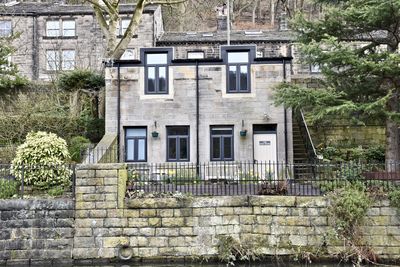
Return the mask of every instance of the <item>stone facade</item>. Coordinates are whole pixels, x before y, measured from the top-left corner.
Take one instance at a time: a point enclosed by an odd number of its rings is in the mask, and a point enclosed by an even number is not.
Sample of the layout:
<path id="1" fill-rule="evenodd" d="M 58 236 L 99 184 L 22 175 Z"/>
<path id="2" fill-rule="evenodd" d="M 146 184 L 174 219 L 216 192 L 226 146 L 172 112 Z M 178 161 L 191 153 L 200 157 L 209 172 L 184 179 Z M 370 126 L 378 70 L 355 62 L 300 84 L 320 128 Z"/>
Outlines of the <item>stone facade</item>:
<path id="1" fill-rule="evenodd" d="M 60 199 L 58 200 L 0 200 L 0 265 L 10 263 L 19 263 L 27 266 L 29 261 L 33 264 L 46 265 L 50 263 L 50 259 L 53 263 L 62 262 L 70 262 L 72 258 L 72 252 L 74 232 L 74 202 L 70 199 Z"/>
<path id="2" fill-rule="evenodd" d="M 102 70 L 104 55 L 106 47 L 100 27 L 90 6 L 67 5 L 40 3 L 20 3 L 13 6 L 0 8 L 0 16 L 2 21 L 12 21 L 12 33 L 21 35 L 12 42 L 17 51 L 11 56 L 11 61 L 17 65 L 21 74 L 31 79 L 52 80 L 62 71 L 61 66 L 57 66 L 57 70 L 48 70 L 47 65 L 47 50 L 53 50 L 60 51 L 71 50 L 75 51 L 75 68 L 84 69 Z M 130 59 L 137 59 L 139 48 L 144 47 L 150 47 L 154 46 L 156 38 L 162 33 L 163 29 L 160 7 L 150 7 L 146 8 L 135 36 L 127 48 L 133 51 L 133 57 Z M 50 20 L 62 21 L 65 20 L 75 20 L 75 36 L 67 37 L 63 36 L 59 37 L 48 37 L 46 31 L 46 22 Z M 126 5 L 121 12 L 121 20 L 128 18 L 129 10 L 132 10 L 132 6 Z"/>
<path id="3" fill-rule="evenodd" d="M 277 160 L 281 162 L 286 160 L 290 162 L 293 160 L 292 147 L 292 126 L 291 112 L 286 110 L 286 126 L 285 122 L 285 109 L 281 106 L 275 106 L 272 99 L 272 88 L 285 80 L 283 59 L 272 62 L 259 62 L 250 66 L 251 92 L 231 94 L 226 92 L 226 63 L 206 63 L 199 66 L 199 162 L 210 162 L 210 125 L 234 125 L 234 131 L 234 160 L 241 161 L 253 161 L 253 125 L 277 125 Z M 147 161 L 151 163 L 165 162 L 167 158 L 166 126 L 183 125 L 190 127 L 190 162 L 196 162 L 196 89 L 197 80 L 195 64 L 173 64 L 169 66 L 169 94 L 161 95 L 146 95 L 144 85 L 145 71 L 143 65 L 124 66 L 121 62 L 119 81 L 118 80 L 118 67 L 109 68 L 106 73 L 106 133 L 118 133 L 118 114 L 120 118 L 120 135 L 121 152 L 124 148 L 124 131 L 126 127 L 138 126 L 147 127 L 148 136 L 147 141 Z M 290 64 L 286 64 L 286 80 L 290 80 Z M 159 132 L 159 138 L 152 138 L 150 133 L 154 131 Z M 242 130 L 247 130 L 247 137 L 241 137 L 239 133 Z M 120 90 L 120 98 L 118 98 L 118 90 Z"/>
<path id="4" fill-rule="evenodd" d="M 77 172 L 76 207 L 76 223 L 73 254 L 74 259 L 83 259 L 116 258 L 122 249 L 133 254 L 133 259 L 151 260 L 158 259 L 201 259 L 218 256 L 218 242 L 224 237 L 231 237 L 264 256 L 295 256 L 302 252 L 314 252 L 322 248 L 331 256 L 343 249 L 341 241 L 334 239 L 329 235 L 331 222 L 327 210 L 329 203 L 324 197 L 268 196 L 201 197 L 161 198 L 147 198 L 124 200 L 125 185 L 127 176 L 126 167 L 122 164 L 105 164 L 101 165 L 82 165 Z M 372 246 L 380 259 L 400 260 L 400 223 L 398 212 L 389 206 L 387 201 L 377 201 L 369 211 L 363 229 L 365 241 Z"/>

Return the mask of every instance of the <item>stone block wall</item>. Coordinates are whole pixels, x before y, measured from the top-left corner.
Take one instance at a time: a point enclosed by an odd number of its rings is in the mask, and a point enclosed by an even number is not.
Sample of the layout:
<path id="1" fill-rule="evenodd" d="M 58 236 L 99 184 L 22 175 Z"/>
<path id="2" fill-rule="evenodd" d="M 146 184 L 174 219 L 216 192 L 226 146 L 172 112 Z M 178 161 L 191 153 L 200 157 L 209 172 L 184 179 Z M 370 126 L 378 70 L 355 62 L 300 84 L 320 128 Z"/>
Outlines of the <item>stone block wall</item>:
<path id="1" fill-rule="evenodd" d="M 27 265 L 28 261 L 39 264 L 48 264 L 52 262 L 66 262 L 71 261 L 74 230 L 74 205 L 71 199 L 51 200 L 0 200 L 0 265 L 10 262 L 18 262 L 23 265 Z"/>
<path id="2" fill-rule="evenodd" d="M 313 252 L 324 249 L 330 256 L 343 249 L 342 241 L 331 238 L 331 223 L 328 213 L 329 202 L 323 197 L 270 196 L 185 197 L 175 198 L 145 198 L 124 200 L 125 185 L 127 177 L 126 166 L 122 164 L 104 164 L 100 165 L 82 165 L 77 172 L 76 205 L 76 231 L 74 241 L 73 258 L 77 259 L 116 258 L 122 247 L 129 250 L 136 259 L 156 259 L 177 258 L 200 259 L 218 256 L 218 243 L 225 237 L 232 237 L 247 247 L 265 256 L 293 256 L 303 252 Z M 389 206 L 388 201 L 378 201 L 369 211 L 363 228 L 365 241 L 370 244 L 381 259 L 400 260 L 400 222 L 398 212 Z"/>

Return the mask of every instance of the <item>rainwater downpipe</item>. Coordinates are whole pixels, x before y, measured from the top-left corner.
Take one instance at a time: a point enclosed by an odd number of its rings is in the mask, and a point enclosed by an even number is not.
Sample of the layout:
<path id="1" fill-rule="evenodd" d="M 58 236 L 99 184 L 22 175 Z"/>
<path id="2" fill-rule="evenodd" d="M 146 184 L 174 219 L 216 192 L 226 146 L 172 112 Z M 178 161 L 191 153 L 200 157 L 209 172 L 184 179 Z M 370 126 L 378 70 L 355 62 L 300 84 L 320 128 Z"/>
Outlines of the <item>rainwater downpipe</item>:
<path id="1" fill-rule="evenodd" d="M 200 170 L 199 163 L 199 121 L 199 60 L 196 60 L 196 163 L 197 169 L 198 175 Z"/>
<path id="2" fill-rule="evenodd" d="M 284 129 L 285 147 L 285 164 L 288 164 L 288 146 L 287 121 L 287 110 L 285 106 L 284 107 Z M 285 83 L 286 81 L 286 61 L 287 60 L 283 59 L 283 79 Z"/>
<path id="3" fill-rule="evenodd" d="M 117 81 L 118 79 L 117 87 L 117 162 L 120 162 L 120 144 L 121 144 L 120 140 L 120 136 L 121 130 L 120 132 L 121 120 L 120 99 L 121 93 L 120 87 L 121 83 L 120 78 L 120 63 L 117 63 Z"/>

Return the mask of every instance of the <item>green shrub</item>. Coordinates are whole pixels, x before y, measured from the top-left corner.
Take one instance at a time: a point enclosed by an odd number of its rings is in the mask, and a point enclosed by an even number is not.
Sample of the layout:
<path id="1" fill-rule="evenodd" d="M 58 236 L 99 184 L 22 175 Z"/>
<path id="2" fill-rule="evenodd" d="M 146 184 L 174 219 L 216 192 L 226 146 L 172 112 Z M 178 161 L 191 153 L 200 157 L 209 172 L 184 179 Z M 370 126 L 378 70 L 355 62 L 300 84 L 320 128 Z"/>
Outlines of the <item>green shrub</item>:
<path id="1" fill-rule="evenodd" d="M 388 194 L 390 205 L 398 209 L 400 209 L 400 189 L 396 189 L 392 191 Z"/>
<path id="2" fill-rule="evenodd" d="M 68 91 L 75 91 L 79 89 L 85 89 L 92 90 L 96 91 L 105 86 L 105 81 L 104 76 L 101 75 L 89 70 L 78 70 L 80 69 L 64 73 L 59 78 L 57 82 L 58 87 L 63 90 Z"/>
<path id="3" fill-rule="evenodd" d="M 383 146 L 371 146 L 365 150 L 365 157 L 368 163 L 369 162 L 385 162 L 385 147 Z"/>
<path id="4" fill-rule="evenodd" d="M 3 76 L 0 80 L 0 93 L 5 94 L 9 94 L 13 93 L 17 90 L 22 90 L 27 88 L 29 84 L 29 82 L 26 78 L 18 76 L 13 77 L 9 77 Z"/>
<path id="5" fill-rule="evenodd" d="M 335 222 L 336 229 L 341 236 L 350 237 L 358 232 L 358 228 L 362 222 L 371 204 L 371 200 L 365 191 L 365 187 L 362 185 L 353 185 L 334 191 L 331 195 L 331 206 L 329 210 L 330 214 Z"/>
<path id="6" fill-rule="evenodd" d="M 51 196 L 55 197 L 63 195 L 64 191 L 65 191 L 63 187 L 55 187 L 53 188 L 49 188 L 51 189 L 47 190 L 47 194 Z"/>
<path id="7" fill-rule="evenodd" d="M 71 156 L 71 160 L 75 162 L 81 162 L 81 152 L 89 147 L 91 143 L 90 140 L 82 136 L 76 136 L 71 139 L 69 143 L 69 152 Z"/>
<path id="8" fill-rule="evenodd" d="M 19 183 L 17 181 L 13 180 L 4 179 L 0 178 L 0 199 L 3 199 L 10 198 L 18 193 L 18 187 Z"/>
<path id="9" fill-rule="evenodd" d="M 12 162 L 12 166 L 11 173 L 21 182 L 23 177 L 24 184 L 33 186 L 35 188 L 43 190 L 56 186 L 68 186 L 70 182 L 71 171 L 65 164 L 70 158 L 66 141 L 52 133 L 40 132 L 32 132 L 27 135 L 25 143 L 18 147 L 15 159 Z"/>

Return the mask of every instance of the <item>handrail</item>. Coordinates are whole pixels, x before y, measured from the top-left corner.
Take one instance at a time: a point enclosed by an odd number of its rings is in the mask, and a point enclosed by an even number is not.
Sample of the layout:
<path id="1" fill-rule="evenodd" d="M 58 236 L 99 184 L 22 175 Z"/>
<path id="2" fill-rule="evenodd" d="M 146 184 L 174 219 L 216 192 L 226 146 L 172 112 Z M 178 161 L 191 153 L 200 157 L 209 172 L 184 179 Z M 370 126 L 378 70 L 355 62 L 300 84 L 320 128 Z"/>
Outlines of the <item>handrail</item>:
<path id="1" fill-rule="evenodd" d="M 307 136 L 309 143 L 310 143 L 313 155 L 310 156 L 313 156 L 316 160 L 318 157 L 315 147 L 312 140 L 311 135 L 309 131 L 308 126 L 305 119 L 303 111 L 300 108 L 300 112 L 302 123 L 303 124 L 306 131 Z"/>

